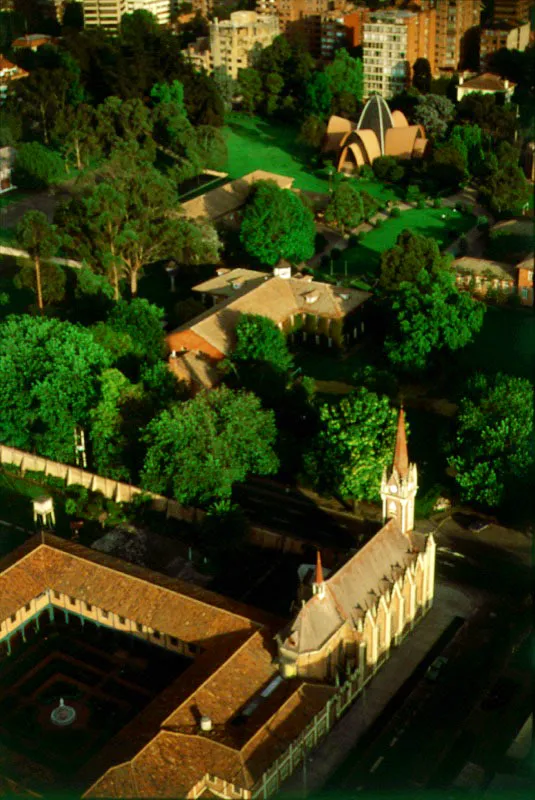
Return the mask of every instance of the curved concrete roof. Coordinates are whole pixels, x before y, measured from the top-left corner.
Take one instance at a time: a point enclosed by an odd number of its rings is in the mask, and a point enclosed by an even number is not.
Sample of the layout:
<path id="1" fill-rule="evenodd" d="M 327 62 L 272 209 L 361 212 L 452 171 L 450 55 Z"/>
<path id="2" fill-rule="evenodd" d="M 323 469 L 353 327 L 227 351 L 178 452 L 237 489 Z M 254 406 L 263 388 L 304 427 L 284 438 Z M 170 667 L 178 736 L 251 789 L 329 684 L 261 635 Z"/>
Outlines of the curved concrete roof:
<path id="1" fill-rule="evenodd" d="M 380 94 L 375 94 L 370 97 L 363 110 L 357 125 L 357 130 L 370 130 L 374 132 L 380 145 L 382 156 L 385 152 L 385 134 L 387 130 L 394 127 L 394 124 L 391 112 L 384 98 Z"/>
<path id="2" fill-rule="evenodd" d="M 356 142 L 353 142 L 343 149 L 339 159 L 338 170 L 342 169 L 348 158 L 349 152 L 352 153 L 355 160 L 356 165 L 359 167 L 364 166 L 366 163 L 365 157 L 364 157 L 360 143 Z"/>
<path id="3" fill-rule="evenodd" d="M 343 145 L 343 141 L 347 134 L 351 132 L 354 127 L 354 123 L 344 118 L 334 115 L 329 118 L 323 148 L 323 150 L 329 152 L 337 149 Z"/>
<path id="4" fill-rule="evenodd" d="M 399 110 L 394 110 L 392 113 L 392 119 L 394 128 L 404 127 L 408 127 L 409 123 L 405 115 Z"/>
<path id="5" fill-rule="evenodd" d="M 385 154 L 389 156 L 408 158 L 412 156 L 416 139 L 421 136 L 421 132 L 419 126 L 411 126 L 404 128 L 392 128 L 386 132 L 386 141 Z"/>
<path id="6" fill-rule="evenodd" d="M 369 128 L 364 130 L 358 130 L 354 132 L 360 139 L 369 163 L 372 164 L 374 160 L 383 154 L 381 149 L 380 142 L 375 132 Z"/>

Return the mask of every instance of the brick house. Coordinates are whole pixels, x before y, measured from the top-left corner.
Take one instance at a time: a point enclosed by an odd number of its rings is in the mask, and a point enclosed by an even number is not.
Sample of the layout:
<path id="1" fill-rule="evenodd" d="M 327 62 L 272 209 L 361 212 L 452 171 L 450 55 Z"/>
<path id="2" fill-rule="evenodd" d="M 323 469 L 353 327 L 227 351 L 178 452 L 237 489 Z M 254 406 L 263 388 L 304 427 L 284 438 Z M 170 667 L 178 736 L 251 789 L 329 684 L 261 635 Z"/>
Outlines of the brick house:
<path id="1" fill-rule="evenodd" d="M 215 277 L 192 288 L 212 307 L 167 335 L 167 342 L 171 355 L 170 365 L 185 352 L 195 353 L 215 364 L 225 358 L 233 349 L 236 326 L 241 314 L 260 314 L 272 320 L 289 337 L 301 336 L 303 340 L 318 343 L 322 340 L 330 347 L 343 345 L 344 340 L 360 338 L 364 330 L 363 306 L 370 293 L 314 281 L 311 276 L 298 273 L 292 276 L 290 264 L 281 263 L 272 274 L 241 268 L 231 270 L 219 269 Z"/>
<path id="2" fill-rule="evenodd" d="M 516 267 L 517 275 L 517 285 L 520 298 L 523 305 L 529 306 L 533 306 L 534 302 L 534 257 L 533 255 L 519 263 Z"/>

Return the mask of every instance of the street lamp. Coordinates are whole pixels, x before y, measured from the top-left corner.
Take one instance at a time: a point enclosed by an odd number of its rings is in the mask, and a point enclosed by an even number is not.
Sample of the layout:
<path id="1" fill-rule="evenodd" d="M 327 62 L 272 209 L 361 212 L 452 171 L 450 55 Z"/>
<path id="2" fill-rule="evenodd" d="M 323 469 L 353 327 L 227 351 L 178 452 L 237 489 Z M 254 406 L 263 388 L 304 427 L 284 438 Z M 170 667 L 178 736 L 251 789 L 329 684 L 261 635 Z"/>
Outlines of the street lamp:
<path id="1" fill-rule="evenodd" d="M 174 260 L 170 260 L 167 264 L 165 268 L 166 271 L 169 276 L 171 284 L 171 292 L 173 293 L 176 291 L 175 280 L 176 275 L 178 271 L 178 266 Z"/>

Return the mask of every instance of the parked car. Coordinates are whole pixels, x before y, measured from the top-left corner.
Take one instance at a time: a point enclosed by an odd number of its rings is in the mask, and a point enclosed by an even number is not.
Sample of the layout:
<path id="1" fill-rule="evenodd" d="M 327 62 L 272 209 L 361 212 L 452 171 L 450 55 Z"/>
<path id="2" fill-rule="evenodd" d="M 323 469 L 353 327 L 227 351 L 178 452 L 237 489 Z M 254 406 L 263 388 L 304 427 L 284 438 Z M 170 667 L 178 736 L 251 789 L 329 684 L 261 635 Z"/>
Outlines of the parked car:
<path id="1" fill-rule="evenodd" d="M 490 523 L 488 520 L 482 519 L 477 519 L 469 524 L 468 529 L 473 532 L 480 532 L 484 530 L 489 527 Z"/>
<path id="2" fill-rule="evenodd" d="M 443 666 L 445 666 L 448 662 L 448 658 L 444 656 L 440 656 L 436 658 L 428 668 L 425 674 L 425 678 L 433 682 L 439 678 Z"/>

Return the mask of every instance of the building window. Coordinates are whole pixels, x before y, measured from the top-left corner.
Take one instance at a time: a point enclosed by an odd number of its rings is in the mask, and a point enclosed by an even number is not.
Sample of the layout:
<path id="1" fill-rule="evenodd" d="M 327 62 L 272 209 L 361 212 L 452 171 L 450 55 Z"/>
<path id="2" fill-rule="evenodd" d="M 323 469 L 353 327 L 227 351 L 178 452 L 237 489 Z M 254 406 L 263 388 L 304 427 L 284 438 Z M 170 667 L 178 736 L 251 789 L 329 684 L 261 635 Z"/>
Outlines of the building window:
<path id="1" fill-rule="evenodd" d="M 125 620 L 126 621 L 124 616 L 119 616 L 119 623 L 121 624 L 125 624 Z"/>
<path id="2" fill-rule="evenodd" d="M 109 615 L 107 611 L 103 610 L 101 612 L 102 617 L 106 619 L 107 619 Z"/>
<path id="3" fill-rule="evenodd" d="M 55 599 L 60 599 L 60 593 L 54 590 L 53 594 Z"/>
<path id="4" fill-rule="evenodd" d="M 71 596 L 69 599 L 69 601 L 71 605 L 75 605 L 76 604 L 76 600 L 75 598 Z"/>
<path id="5" fill-rule="evenodd" d="M 85 607 L 88 612 L 91 612 L 93 608 L 91 604 L 85 603 Z"/>
<path id="6" fill-rule="evenodd" d="M 10 617 L 11 622 L 15 622 L 16 620 L 16 616 L 18 615 L 14 614 Z"/>
<path id="7" fill-rule="evenodd" d="M 176 637 L 172 637 L 172 635 L 169 639 L 170 644 L 175 647 L 178 646 L 178 640 Z"/>
<path id="8" fill-rule="evenodd" d="M 143 631 L 143 627 L 142 624 L 138 623 L 136 623 L 136 628 L 138 632 L 142 632 Z"/>
<path id="9" fill-rule="evenodd" d="M 161 635 L 159 631 L 153 631 L 153 634 L 154 638 L 159 639 L 161 638 Z"/>
<path id="10" fill-rule="evenodd" d="M 25 606 L 25 611 L 30 611 L 31 605 L 32 604 L 28 603 Z"/>

